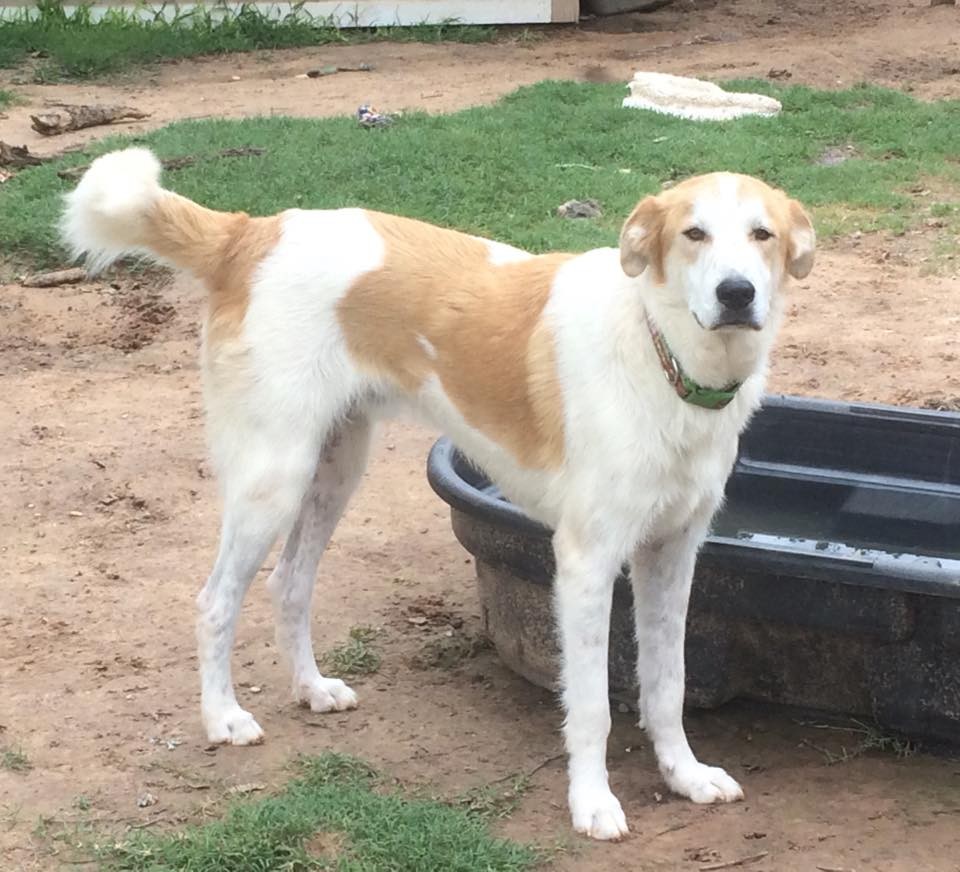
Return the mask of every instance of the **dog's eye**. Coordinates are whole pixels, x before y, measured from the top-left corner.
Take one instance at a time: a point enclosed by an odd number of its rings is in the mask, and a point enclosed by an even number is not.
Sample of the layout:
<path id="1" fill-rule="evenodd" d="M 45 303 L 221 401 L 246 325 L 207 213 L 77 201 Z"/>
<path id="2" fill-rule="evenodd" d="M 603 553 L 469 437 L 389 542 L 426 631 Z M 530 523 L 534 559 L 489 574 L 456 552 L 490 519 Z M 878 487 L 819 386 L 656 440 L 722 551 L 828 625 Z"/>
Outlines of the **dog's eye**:
<path id="1" fill-rule="evenodd" d="M 698 242 L 706 239 L 706 233 L 702 228 L 694 226 L 683 231 L 683 235 L 692 241 Z"/>
<path id="2" fill-rule="evenodd" d="M 757 227 L 752 231 L 752 235 L 755 240 L 762 242 L 773 238 L 774 234 L 765 228 L 761 227 Z"/>

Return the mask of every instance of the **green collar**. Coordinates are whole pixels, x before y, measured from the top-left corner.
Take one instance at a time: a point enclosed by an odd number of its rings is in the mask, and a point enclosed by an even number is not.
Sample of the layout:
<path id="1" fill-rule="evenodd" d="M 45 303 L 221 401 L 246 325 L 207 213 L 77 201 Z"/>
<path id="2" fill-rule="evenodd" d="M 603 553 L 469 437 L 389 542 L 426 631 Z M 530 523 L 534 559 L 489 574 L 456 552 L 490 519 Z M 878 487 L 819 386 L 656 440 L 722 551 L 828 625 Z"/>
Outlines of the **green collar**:
<path id="1" fill-rule="evenodd" d="M 721 389 L 708 388 L 700 385 L 686 374 L 669 348 L 665 339 L 647 314 L 646 318 L 649 331 L 661 365 L 668 382 L 672 385 L 678 396 L 687 403 L 706 409 L 718 410 L 727 406 L 733 399 L 741 386 L 741 382 L 734 382 Z"/>

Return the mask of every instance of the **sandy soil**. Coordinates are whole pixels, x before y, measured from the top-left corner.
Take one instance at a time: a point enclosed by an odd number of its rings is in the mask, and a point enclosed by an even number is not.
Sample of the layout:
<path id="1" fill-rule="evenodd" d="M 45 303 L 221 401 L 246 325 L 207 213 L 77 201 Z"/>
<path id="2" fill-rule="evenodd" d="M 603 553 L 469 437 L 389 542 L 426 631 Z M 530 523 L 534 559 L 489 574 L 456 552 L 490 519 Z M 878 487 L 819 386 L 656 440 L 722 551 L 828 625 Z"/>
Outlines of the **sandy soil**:
<path id="1" fill-rule="evenodd" d="M 615 714 L 610 776 L 632 823 L 633 835 L 619 846 L 596 845 L 568 837 L 558 712 L 552 697 L 509 673 L 488 650 L 441 669 L 423 657 L 439 640 L 470 641 L 480 631 L 470 563 L 451 535 L 446 510 L 426 486 L 422 465 L 434 435 L 404 423 L 386 427 L 365 482 L 322 566 L 314 627 L 319 651 L 340 643 L 355 624 L 376 625 L 385 661 L 380 673 L 354 681 L 363 705 L 355 713 L 317 716 L 294 707 L 274 651 L 269 611 L 261 584 L 247 599 L 234 662 L 242 701 L 256 712 L 269 737 L 262 747 L 208 749 L 199 729 L 192 601 L 212 562 L 219 510 L 204 457 L 196 352 L 200 299 L 187 283 L 152 283 L 119 274 L 114 280 L 47 291 L 5 285 L 0 293 L 0 552 L 5 567 L 0 595 L 0 744 L 22 747 L 34 768 L 25 774 L 0 771 L 0 868 L 61 869 L 75 856 L 70 844 L 47 836 L 75 823 L 164 827 L 213 814 L 232 784 L 282 784 L 292 755 L 333 748 L 361 755 L 404 781 L 446 795 L 539 767 L 517 812 L 499 827 L 508 836 L 561 846 L 550 869 L 693 870 L 766 852 L 749 870 L 953 870 L 960 868 L 960 763 L 945 757 L 870 755 L 832 767 L 814 746 L 836 747 L 850 737 L 803 724 L 789 714 L 738 704 L 688 719 L 693 741 L 704 757 L 727 766 L 746 785 L 746 803 L 705 809 L 665 795 L 648 745 L 627 714 Z M 691 14 L 675 11 L 603 22 L 589 30 L 558 30 L 539 39 L 473 47 L 384 45 L 287 52 L 165 65 L 136 81 L 21 89 L 33 100 L 131 102 L 153 111 L 152 125 L 189 115 L 277 112 L 316 115 L 348 112 L 366 100 L 390 109 L 417 106 L 440 111 L 493 99 L 517 85 L 548 77 L 626 77 L 639 66 L 683 73 L 753 75 L 786 68 L 795 80 L 824 86 L 866 79 L 907 87 L 924 97 L 960 96 L 960 9 L 915 3 L 777 3 L 746 0 Z M 925 232 L 898 238 L 871 236 L 837 241 L 824 252 L 813 275 L 794 290 L 773 373 L 772 389 L 829 397 L 936 406 L 959 396 L 960 275 L 949 261 L 930 276 Z M 310 66 L 371 61 L 377 72 L 306 81 L 292 77 Z M 24 109 L 0 121 L 0 138 L 51 150 L 27 132 Z M 157 804 L 137 806 L 147 792 Z"/>

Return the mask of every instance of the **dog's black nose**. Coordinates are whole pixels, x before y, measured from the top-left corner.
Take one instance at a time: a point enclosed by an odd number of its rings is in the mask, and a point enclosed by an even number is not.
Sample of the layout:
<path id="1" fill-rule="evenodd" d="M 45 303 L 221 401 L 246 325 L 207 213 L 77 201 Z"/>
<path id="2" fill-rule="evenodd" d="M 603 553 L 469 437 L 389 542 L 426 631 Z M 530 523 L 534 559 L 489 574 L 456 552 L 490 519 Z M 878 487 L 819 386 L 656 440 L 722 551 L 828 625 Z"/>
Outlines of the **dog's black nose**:
<path id="1" fill-rule="evenodd" d="M 745 308 L 753 301 L 755 294 L 755 287 L 750 281 L 743 278 L 730 278 L 722 281 L 716 288 L 716 294 L 719 301 L 724 307 L 734 310 L 739 310 Z"/>

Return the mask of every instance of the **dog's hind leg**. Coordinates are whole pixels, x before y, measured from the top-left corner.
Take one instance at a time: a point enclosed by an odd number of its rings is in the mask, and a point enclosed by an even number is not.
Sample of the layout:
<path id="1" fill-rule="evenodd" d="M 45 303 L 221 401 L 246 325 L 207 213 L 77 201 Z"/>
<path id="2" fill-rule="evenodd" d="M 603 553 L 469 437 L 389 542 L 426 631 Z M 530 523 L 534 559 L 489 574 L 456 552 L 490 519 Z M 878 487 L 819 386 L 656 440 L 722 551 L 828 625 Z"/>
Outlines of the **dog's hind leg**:
<path id="1" fill-rule="evenodd" d="M 267 583 L 273 603 L 278 649 L 291 670 L 294 698 L 318 712 L 354 708 L 357 702 L 355 693 L 341 680 L 322 676 L 316 665 L 310 633 L 310 604 L 320 559 L 365 469 L 370 441 L 371 423 L 365 418 L 345 420 L 329 437 L 320 457 L 312 483 L 303 498 L 299 514 L 287 539 L 281 556 Z"/>
<path id="2" fill-rule="evenodd" d="M 289 531 L 317 463 L 317 440 L 308 432 L 289 421 L 266 427 L 245 427 L 234 419 L 235 429 L 218 428 L 214 436 L 214 457 L 219 461 L 224 510 L 219 550 L 214 568 L 198 599 L 197 635 L 201 677 L 201 712 L 209 741 L 242 745 L 260 742 L 264 733 L 251 715 L 240 707 L 235 697 L 230 662 L 238 617 L 244 595 L 276 539 Z"/>

